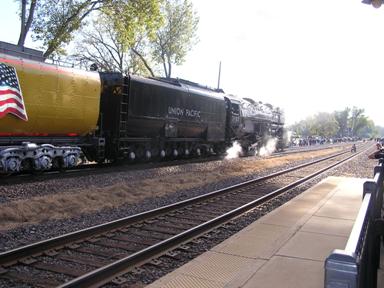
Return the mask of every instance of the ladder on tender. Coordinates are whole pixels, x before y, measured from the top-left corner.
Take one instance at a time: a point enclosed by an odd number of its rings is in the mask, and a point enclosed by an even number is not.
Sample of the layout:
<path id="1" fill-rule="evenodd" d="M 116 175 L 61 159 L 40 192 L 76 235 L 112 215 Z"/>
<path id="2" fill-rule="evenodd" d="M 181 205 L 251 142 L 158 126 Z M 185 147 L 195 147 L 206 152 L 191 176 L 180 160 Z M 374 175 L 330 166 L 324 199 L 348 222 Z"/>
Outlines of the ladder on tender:
<path id="1" fill-rule="evenodd" d="M 119 127 L 119 131 L 118 150 L 119 158 L 125 158 L 125 157 L 129 152 L 130 147 L 129 146 L 127 141 L 123 140 L 123 139 L 127 137 L 127 133 L 128 111 L 128 107 L 129 101 L 128 88 L 129 88 L 128 84 L 129 78 L 124 76 L 123 81 L 124 81 L 120 87 L 121 91 L 120 90 L 121 96 L 120 108 Z"/>

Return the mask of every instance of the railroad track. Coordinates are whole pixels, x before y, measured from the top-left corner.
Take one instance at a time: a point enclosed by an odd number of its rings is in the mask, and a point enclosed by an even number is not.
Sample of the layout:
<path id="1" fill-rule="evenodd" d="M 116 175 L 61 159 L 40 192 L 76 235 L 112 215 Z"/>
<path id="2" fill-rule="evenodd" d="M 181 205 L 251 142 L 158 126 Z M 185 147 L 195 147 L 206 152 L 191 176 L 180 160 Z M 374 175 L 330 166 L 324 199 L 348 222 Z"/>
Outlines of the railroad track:
<path id="1" fill-rule="evenodd" d="M 187 164 L 200 163 L 222 160 L 225 156 L 211 155 L 209 157 L 205 157 L 186 159 L 177 159 L 165 161 L 149 162 L 125 163 L 121 163 L 118 165 L 112 163 L 100 164 L 87 164 L 81 165 L 75 168 L 69 169 L 63 171 L 55 170 L 30 173 L 26 172 L 12 175 L 0 175 L 0 185 L 13 185 L 38 181 L 46 181 L 55 179 L 70 178 L 85 176 L 91 174 L 97 174 L 114 173 L 139 170 L 160 168 L 163 167 L 169 167 Z M 337 147 L 350 146 L 350 143 L 344 144 L 331 145 L 319 145 L 302 147 L 295 149 L 288 149 L 282 152 L 278 151 L 275 152 L 268 157 L 281 157 L 290 154 L 294 154 L 330 149 Z"/>
<path id="2" fill-rule="evenodd" d="M 124 163 L 116 164 L 111 163 L 99 164 L 86 164 L 73 168 L 62 171 L 56 170 L 36 172 L 37 173 L 23 173 L 8 175 L 0 175 L 0 185 L 12 185 L 24 183 L 28 183 L 38 181 L 44 181 L 56 179 L 80 177 L 89 175 L 113 173 L 151 169 L 165 167 L 169 167 L 186 164 L 197 163 L 202 163 L 220 160 L 224 158 L 223 156 L 212 155 L 208 157 L 185 159 L 178 159 L 165 161 L 151 162 Z"/>
<path id="3" fill-rule="evenodd" d="M 304 164 L 260 178 L 167 206 L 54 238 L 9 251 L 0 254 L 0 283 L 6 286 L 61 287 L 96 287 L 108 283 L 120 284 L 127 280 L 122 275 L 149 261 L 157 266 L 155 258 L 161 255 L 165 255 L 171 258 L 176 256 L 172 250 L 201 236 L 221 225 L 256 207 L 261 205 L 289 190 L 294 188 L 358 155 L 347 151 L 312 162 Z"/>

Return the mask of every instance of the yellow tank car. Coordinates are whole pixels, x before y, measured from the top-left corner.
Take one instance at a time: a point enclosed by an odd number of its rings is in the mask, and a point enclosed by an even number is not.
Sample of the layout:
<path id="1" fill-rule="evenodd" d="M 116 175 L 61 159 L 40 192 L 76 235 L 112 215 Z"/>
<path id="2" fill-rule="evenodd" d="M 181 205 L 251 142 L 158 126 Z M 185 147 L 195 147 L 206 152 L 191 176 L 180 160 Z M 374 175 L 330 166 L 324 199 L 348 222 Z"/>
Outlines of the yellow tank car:
<path id="1" fill-rule="evenodd" d="M 99 74 L 95 72 L 90 72 L 52 65 L 41 62 L 0 54 L 0 136 L 83 136 L 93 132 L 96 128 L 99 112 L 101 84 Z"/>

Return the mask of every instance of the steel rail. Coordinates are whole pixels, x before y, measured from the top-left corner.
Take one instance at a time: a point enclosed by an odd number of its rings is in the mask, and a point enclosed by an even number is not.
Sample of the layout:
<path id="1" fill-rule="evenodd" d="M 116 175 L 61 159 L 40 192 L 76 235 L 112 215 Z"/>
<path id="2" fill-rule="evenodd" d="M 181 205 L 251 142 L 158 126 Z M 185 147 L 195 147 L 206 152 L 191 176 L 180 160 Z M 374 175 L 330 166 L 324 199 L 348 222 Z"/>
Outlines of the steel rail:
<path id="1" fill-rule="evenodd" d="M 45 251 L 62 247 L 70 243 L 82 240 L 130 225 L 179 209 L 205 200 L 214 197 L 221 195 L 248 185 L 263 181 L 281 175 L 331 159 L 350 152 L 342 152 L 313 161 L 299 165 L 251 180 L 198 196 L 165 206 L 109 222 L 87 228 L 48 239 L 0 253 L 0 265 L 8 265 L 16 262 L 22 259 L 43 253 Z M 358 155 L 357 153 L 352 156 Z"/>
<path id="2" fill-rule="evenodd" d="M 132 163 L 126 162 L 122 162 L 118 164 L 114 163 L 107 163 L 85 164 L 63 170 L 57 169 L 53 169 L 45 171 L 23 172 L 12 174 L 0 174 L 0 185 L 7 186 L 17 184 L 33 182 L 37 180 L 42 181 L 46 180 L 78 177 L 87 176 L 91 172 L 94 174 L 104 174 L 121 172 L 141 170 L 175 166 L 180 165 L 198 163 L 203 163 L 213 161 L 222 160 L 223 156 L 212 155 L 208 157 L 204 157 L 187 159 L 178 159 L 162 161 L 140 161 Z"/>
<path id="3" fill-rule="evenodd" d="M 336 163 L 330 165 L 311 174 L 285 186 L 269 193 L 255 200 L 233 210 L 215 218 L 190 229 L 174 236 L 121 259 L 70 281 L 58 287 L 61 288 L 84 287 L 98 287 L 107 283 L 116 277 L 131 270 L 136 266 L 146 262 L 151 259 L 163 254 L 168 251 L 199 236 L 208 232 L 213 229 L 266 202 L 278 196 L 287 191 L 297 187 L 302 184 L 323 173 L 338 166 L 362 153 L 360 152 L 346 158 Z"/>

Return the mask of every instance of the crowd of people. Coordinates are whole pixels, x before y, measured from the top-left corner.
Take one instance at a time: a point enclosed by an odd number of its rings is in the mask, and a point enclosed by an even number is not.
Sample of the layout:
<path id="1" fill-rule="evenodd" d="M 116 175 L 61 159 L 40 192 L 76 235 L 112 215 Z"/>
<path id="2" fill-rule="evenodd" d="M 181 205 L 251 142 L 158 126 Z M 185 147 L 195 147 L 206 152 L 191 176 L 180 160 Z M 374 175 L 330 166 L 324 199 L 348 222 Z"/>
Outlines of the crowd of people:
<path id="1" fill-rule="evenodd" d="M 297 136 L 291 138 L 288 144 L 288 146 L 307 146 L 323 144 L 330 144 L 348 142 L 354 141 L 361 140 L 361 139 L 354 137 L 355 138 L 350 137 L 336 138 L 327 138 L 318 136 L 302 137 L 297 137 Z"/>
<path id="2" fill-rule="evenodd" d="M 305 146 L 321 144 L 330 143 L 346 142 L 359 140 L 360 139 L 349 138 L 343 137 L 345 138 L 326 139 L 328 138 L 313 137 L 303 138 L 296 137 L 290 140 L 289 146 Z M 376 151 L 375 151 L 369 155 L 368 156 L 369 159 L 384 159 L 384 138 L 382 139 L 376 139 Z M 356 152 L 356 146 L 354 143 L 351 148 L 351 152 Z"/>

